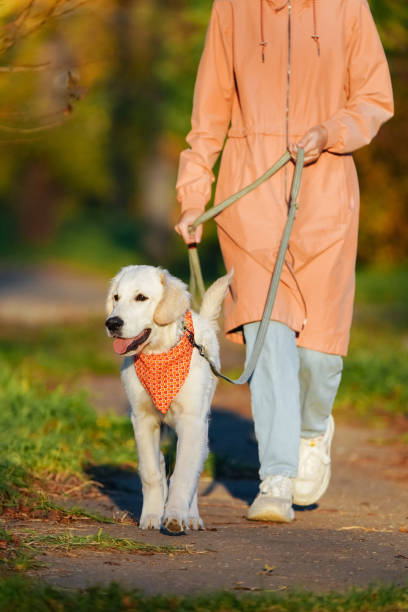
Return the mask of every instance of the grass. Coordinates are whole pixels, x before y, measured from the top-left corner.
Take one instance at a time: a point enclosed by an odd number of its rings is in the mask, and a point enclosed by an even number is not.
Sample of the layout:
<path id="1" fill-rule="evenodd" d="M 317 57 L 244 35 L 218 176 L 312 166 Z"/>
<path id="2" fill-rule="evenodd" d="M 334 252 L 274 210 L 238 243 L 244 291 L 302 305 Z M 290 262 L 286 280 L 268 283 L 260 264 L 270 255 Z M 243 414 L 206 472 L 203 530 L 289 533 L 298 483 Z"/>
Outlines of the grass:
<path id="1" fill-rule="evenodd" d="M 101 527 L 96 535 L 76 535 L 69 531 L 59 534 L 52 533 L 44 534 L 40 534 L 31 530 L 26 530 L 19 534 L 22 542 L 26 547 L 30 547 L 36 553 L 41 550 L 70 552 L 72 550 L 80 548 L 87 548 L 100 551 L 112 551 L 126 553 L 138 553 L 142 552 L 156 554 L 163 554 L 186 553 L 191 552 L 188 546 L 154 545 L 126 538 L 115 538 L 104 532 Z"/>
<path id="2" fill-rule="evenodd" d="M 344 361 L 343 379 L 336 404 L 337 410 L 345 416 L 360 417 L 367 421 L 383 416 L 391 417 L 404 416 L 408 417 L 408 387 L 406 383 L 408 379 L 408 267 L 368 270 L 362 270 L 357 276 L 356 308 L 352 330 L 349 354 Z"/>
<path id="3" fill-rule="evenodd" d="M 17 534 L 8 532 L 1 528 L 0 529 L 0 571 L 3 575 L 5 571 L 8 572 L 22 571 L 33 568 L 36 566 L 33 553 L 27 545 L 23 543 L 21 539 Z"/>
<path id="4" fill-rule="evenodd" d="M 0 581 L 0 610 L 15 610 L 19 612 L 42 612 L 46 610 L 55 610 L 59 612 L 120 612 L 124 611 L 145 612 L 322 612 L 393 612 L 408 610 L 408 588 L 393 586 L 372 586 L 367 589 L 353 589 L 343 593 L 331 593 L 319 595 L 302 591 L 289 592 L 284 595 L 265 592 L 261 594 L 242 595 L 238 596 L 232 593 L 222 593 L 191 597 L 181 597 L 170 595 L 163 595 L 148 597 L 135 590 L 125 589 L 114 583 L 107 587 L 94 587 L 79 591 L 69 592 L 19 577 L 14 577 Z"/>
<path id="5" fill-rule="evenodd" d="M 78 376 L 83 376 L 87 374 L 104 375 L 117 373 L 119 368 L 119 361 L 113 352 L 111 343 L 104 332 L 103 312 L 100 320 L 88 320 L 83 324 L 75 323 L 34 328 L 28 327 L 16 333 L 15 328 L 3 326 L 0 330 L 0 355 L 13 369 L 17 369 L 23 375 L 32 379 L 41 378 L 49 385 L 73 382 Z"/>
<path id="6" fill-rule="evenodd" d="M 0 507 L 14 507 L 22 504 L 22 496 L 26 498 L 24 502 L 38 505 L 41 501 L 38 491 L 48 478 L 62 482 L 72 476 L 85 480 L 85 466 L 107 463 L 114 465 L 125 464 L 136 467 L 136 455 L 132 429 L 128 419 L 111 416 L 97 416 L 82 393 L 68 394 L 62 389 L 47 391 L 43 384 L 15 372 L 4 359 L 0 359 L 0 457 Z"/>
<path id="7" fill-rule="evenodd" d="M 48 552 L 62 552 L 67 554 L 79 549 L 86 549 L 101 552 L 109 552 L 133 554 L 164 554 L 173 555 L 177 553 L 191 554 L 197 552 L 190 546 L 153 545 L 145 542 L 141 542 L 127 538 L 114 538 L 100 529 L 96 535 L 76 535 L 69 531 L 61 533 L 42 533 L 28 529 L 18 532 L 11 532 L 0 528 L 0 575 L 11 572 L 33 569 L 45 564 L 38 561 L 38 554 Z"/>

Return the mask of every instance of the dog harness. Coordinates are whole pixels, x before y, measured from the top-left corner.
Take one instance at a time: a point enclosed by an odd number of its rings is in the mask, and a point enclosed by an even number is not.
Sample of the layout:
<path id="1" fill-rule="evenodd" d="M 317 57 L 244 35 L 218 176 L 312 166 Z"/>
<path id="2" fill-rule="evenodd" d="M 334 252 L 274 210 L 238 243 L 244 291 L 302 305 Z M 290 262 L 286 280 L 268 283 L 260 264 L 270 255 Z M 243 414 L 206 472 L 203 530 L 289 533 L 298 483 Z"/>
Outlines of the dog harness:
<path id="1" fill-rule="evenodd" d="M 143 386 L 151 397 L 156 407 L 161 413 L 166 414 L 171 403 L 182 387 L 188 375 L 194 346 L 192 341 L 194 330 L 191 312 L 186 310 L 185 317 L 185 332 L 182 336 L 178 344 L 165 353 L 155 354 L 141 354 L 135 356 L 134 361 L 136 373 Z"/>

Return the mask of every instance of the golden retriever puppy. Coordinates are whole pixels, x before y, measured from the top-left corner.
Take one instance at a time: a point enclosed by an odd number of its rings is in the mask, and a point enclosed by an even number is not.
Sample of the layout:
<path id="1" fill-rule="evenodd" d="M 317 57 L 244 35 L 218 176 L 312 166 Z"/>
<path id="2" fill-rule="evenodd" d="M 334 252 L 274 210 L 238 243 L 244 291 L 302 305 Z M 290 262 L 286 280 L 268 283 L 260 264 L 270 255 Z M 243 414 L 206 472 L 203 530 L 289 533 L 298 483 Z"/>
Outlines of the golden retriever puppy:
<path id="1" fill-rule="evenodd" d="M 197 345 L 203 347 L 213 363 L 219 368 L 219 347 L 217 337 L 217 320 L 232 274 L 220 278 L 206 291 L 199 314 L 190 310 L 190 296 L 184 283 L 171 275 L 165 270 L 145 265 L 124 267 L 112 281 L 107 300 L 106 330 L 114 340 L 114 350 L 123 357 L 121 376 L 131 408 L 131 417 L 136 441 L 143 494 L 143 506 L 140 522 L 141 529 L 159 529 L 163 527 L 171 532 L 180 533 L 190 528 L 196 530 L 204 527 L 198 511 L 197 498 L 198 481 L 208 452 L 208 420 L 211 402 L 216 386 L 216 379 L 207 361 L 200 354 Z M 160 449 L 160 423 L 166 423 L 175 429 L 178 437 L 176 462 L 168 490 L 164 459 Z"/>

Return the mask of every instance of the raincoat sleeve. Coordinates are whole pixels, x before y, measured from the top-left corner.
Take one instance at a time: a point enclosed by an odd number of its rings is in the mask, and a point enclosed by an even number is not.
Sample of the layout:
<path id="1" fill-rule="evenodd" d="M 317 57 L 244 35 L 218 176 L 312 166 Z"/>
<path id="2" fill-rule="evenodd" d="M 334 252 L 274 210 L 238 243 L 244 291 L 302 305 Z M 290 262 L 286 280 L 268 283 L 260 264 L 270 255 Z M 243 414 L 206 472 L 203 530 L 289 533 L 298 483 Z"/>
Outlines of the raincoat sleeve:
<path id="1" fill-rule="evenodd" d="M 349 153 L 369 143 L 377 133 L 381 125 L 393 115 L 393 99 L 390 75 L 386 57 L 376 27 L 366 0 L 354 0 L 349 4 L 353 5 L 353 10 L 348 27 L 350 34 L 347 46 L 348 62 L 347 87 L 348 93 L 346 105 L 327 121 L 323 123 L 328 132 L 328 143 L 325 149 L 334 153 Z"/>
<path id="2" fill-rule="evenodd" d="M 207 32 L 205 44 L 199 67 L 194 91 L 192 121 L 192 128 L 186 139 L 190 147 L 181 153 L 177 183 L 177 198 L 181 205 L 182 212 L 189 208 L 197 208 L 203 210 L 211 197 L 211 186 L 215 179 L 212 169 L 222 149 L 227 130 L 230 123 L 234 85 L 232 49 L 232 9 L 229 0 L 215 0 Z"/>

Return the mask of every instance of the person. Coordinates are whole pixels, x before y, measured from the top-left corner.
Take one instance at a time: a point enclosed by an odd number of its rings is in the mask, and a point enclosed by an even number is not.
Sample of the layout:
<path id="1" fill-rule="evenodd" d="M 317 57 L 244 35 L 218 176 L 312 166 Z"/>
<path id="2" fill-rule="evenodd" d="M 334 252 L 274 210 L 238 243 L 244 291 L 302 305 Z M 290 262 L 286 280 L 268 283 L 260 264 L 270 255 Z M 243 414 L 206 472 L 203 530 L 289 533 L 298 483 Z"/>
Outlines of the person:
<path id="1" fill-rule="evenodd" d="M 359 206 L 359 188 L 352 152 L 370 142 L 384 122 L 393 115 L 393 97 L 387 61 L 366 0 L 215 0 L 195 84 L 191 130 L 186 138 L 190 147 L 181 153 L 177 183 L 177 197 L 181 204 L 181 215 L 175 228 L 187 244 L 201 241 L 202 226 L 191 237 L 187 228 L 210 201 L 214 162 L 223 151 L 214 203 L 218 203 L 259 177 L 288 149 L 295 160 L 298 147 L 304 147 L 305 163 L 298 210 L 265 343 L 250 385 L 251 401 L 260 462 L 260 491 L 248 512 L 248 519 L 290 522 L 294 517 L 292 503 L 304 505 L 314 504 L 326 490 L 330 477 L 330 447 L 335 425 L 331 413 L 341 377 L 343 356 L 347 353 L 354 295 Z M 252 351 L 288 210 L 288 199 L 294 167 L 292 163 L 216 217 L 218 236 L 226 268 L 234 268 L 234 277 L 224 309 L 227 338 L 246 343 L 247 357 Z"/>

